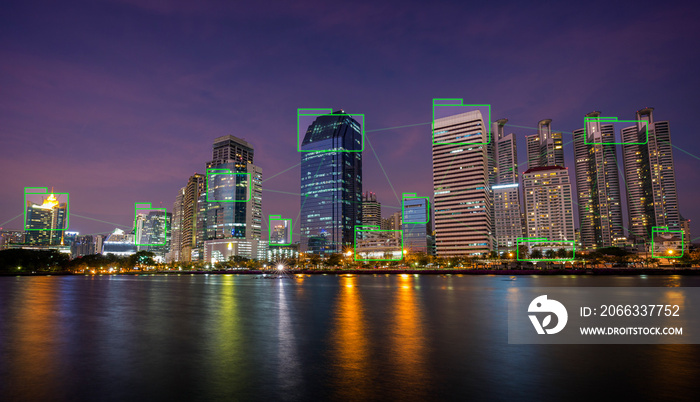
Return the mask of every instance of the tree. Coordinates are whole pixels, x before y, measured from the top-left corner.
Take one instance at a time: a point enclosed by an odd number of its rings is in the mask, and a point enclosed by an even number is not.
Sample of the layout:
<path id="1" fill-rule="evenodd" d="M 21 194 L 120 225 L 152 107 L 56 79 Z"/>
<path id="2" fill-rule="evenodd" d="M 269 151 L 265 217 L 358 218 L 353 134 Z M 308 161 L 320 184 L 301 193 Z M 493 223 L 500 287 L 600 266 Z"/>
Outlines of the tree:
<path id="1" fill-rule="evenodd" d="M 310 254 L 309 259 L 310 263 L 315 267 L 313 268 L 318 268 L 318 266 L 321 262 L 321 257 L 317 254 Z"/>
<path id="2" fill-rule="evenodd" d="M 564 258 L 566 258 L 568 255 L 568 253 L 566 249 L 565 248 L 561 248 L 557 250 L 557 257 Z"/>
<path id="3" fill-rule="evenodd" d="M 530 254 L 530 258 L 535 259 L 541 259 L 543 256 L 542 251 L 538 249 L 534 249 Z"/>
<path id="4" fill-rule="evenodd" d="M 522 260 L 528 257 L 528 253 L 529 251 L 528 246 L 524 244 L 520 244 L 517 248 L 517 258 Z"/>
<path id="5" fill-rule="evenodd" d="M 340 265 L 342 262 L 342 255 L 337 253 L 333 253 L 326 259 L 325 264 L 326 266 L 333 267 Z"/>
<path id="6" fill-rule="evenodd" d="M 545 251 L 545 257 L 548 259 L 554 259 L 556 255 L 556 253 L 554 250 L 550 249 L 549 249 Z"/>

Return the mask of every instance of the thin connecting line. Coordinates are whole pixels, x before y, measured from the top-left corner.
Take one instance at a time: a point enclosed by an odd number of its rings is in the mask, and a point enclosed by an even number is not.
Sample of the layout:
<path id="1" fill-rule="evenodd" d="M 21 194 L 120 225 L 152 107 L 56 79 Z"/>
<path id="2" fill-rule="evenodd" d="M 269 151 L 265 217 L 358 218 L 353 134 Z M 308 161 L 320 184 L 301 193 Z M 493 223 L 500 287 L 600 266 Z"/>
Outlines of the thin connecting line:
<path id="1" fill-rule="evenodd" d="M 1 227 L 10 222 L 13 221 L 18 218 L 23 216 L 24 214 L 25 213 L 20 213 L 20 214 L 12 218 L 7 221 L 0 224 L 0 228 Z"/>
<path id="2" fill-rule="evenodd" d="M 366 138 L 366 140 L 377 160 L 379 165 L 383 172 L 399 204 L 401 204 L 401 200 L 398 195 L 385 170 L 377 154 L 368 138 Z"/>
<path id="3" fill-rule="evenodd" d="M 131 229 L 131 227 L 129 226 L 124 225 L 93 218 L 88 217 L 79 215 L 74 213 L 69 214 L 73 216 L 80 218 L 86 219 L 103 223 L 108 224 L 114 225 L 120 227 L 128 228 Z"/>
<path id="4" fill-rule="evenodd" d="M 292 169 L 301 165 L 301 161 L 300 163 L 294 165 L 265 179 L 261 182 L 265 183 L 264 182 L 280 175 Z"/>
<path id="5" fill-rule="evenodd" d="M 365 130 L 366 133 L 370 132 L 374 132 L 385 131 L 404 128 L 419 126 L 427 125 L 431 125 L 433 123 L 431 122 L 427 123 L 420 123 L 405 125 L 392 127 L 376 129 L 369 130 Z"/>

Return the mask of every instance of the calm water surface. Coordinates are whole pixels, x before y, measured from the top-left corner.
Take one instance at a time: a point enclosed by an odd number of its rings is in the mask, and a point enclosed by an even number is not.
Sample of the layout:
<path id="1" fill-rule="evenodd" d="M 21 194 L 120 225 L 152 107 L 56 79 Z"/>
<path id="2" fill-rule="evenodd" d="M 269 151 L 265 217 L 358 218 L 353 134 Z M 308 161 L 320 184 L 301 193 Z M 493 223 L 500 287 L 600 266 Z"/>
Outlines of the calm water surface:
<path id="1" fill-rule="evenodd" d="M 696 345 L 508 345 L 507 340 L 507 293 L 510 287 L 539 286 L 700 286 L 700 277 L 520 277 L 514 282 L 499 276 L 310 276 L 284 280 L 264 280 L 242 275 L 200 276 L 172 276 L 0 277 L 0 400 L 103 401 L 162 400 L 502 400 L 562 401 L 607 399 L 628 400 L 695 400 L 700 394 L 700 347 Z"/>

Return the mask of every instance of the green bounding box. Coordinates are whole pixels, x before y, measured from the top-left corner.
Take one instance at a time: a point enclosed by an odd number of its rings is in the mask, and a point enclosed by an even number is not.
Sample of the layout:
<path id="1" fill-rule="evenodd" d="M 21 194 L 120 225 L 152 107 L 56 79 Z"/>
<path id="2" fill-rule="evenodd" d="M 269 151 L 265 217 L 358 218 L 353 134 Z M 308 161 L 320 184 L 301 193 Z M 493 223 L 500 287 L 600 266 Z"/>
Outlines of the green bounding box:
<path id="1" fill-rule="evenodd" d="M 134 206 L 135 215 L 134 216 L 134 233 L 135 235 L 134 240 L 135 246 L 167 246 L 167 208 L 153 208 L 151 203 L 140 203 L 136 202 Z M 139 216 L 142 216 L 144 221 L 150 216 L 152 211 L 162 211 L 162 225 L 163 243 L 141 243 L 140 241 L 143 236 L 142 232 L 143 228 L 139 229 Z M 154 234 L 157 230 L 153 230 Z M 150 240 L 152 236 L 148 236 Z"/>
<path id="2" fill-rule="evenodd" d="M 462 98 L 434 98 L 432 104 L 432 137 L 433 145 L 488 145 L 491 140 L 491 104 L 464 104 Z M 451 140 L 437 137 L 445 137 L 445 135 L 450 133 L 450 129 L 446 127 L 437 132 L 436 127 L 436 110 L 442 108 L 453 108 L 464 109 L 461 111 L 444 117 L 446 117 L 471 111 L 487 108 L 487 118 L 484 124 L 483 130 L 477 133 L 473 133 L 460 136 L 458 135 L 462 133 L 456 133 L 455 138 Z M 477 135 L 480 141 L 467 141 L 466 137 L 472 137 L 476 139 Z"/>
<path id="3" fill-rule="evenodd" d="M 355 261 L 399 261 L 403 259 L 403 234 L 401 230 L 381 230 L 379 226 L 375 225 L 357 225 L 354 230 L 354 257 Z M 362 234 L 368 237 L 358 239 L 358 234 Z"/>
<path id="4" fill-rule="evenodd" d="M 359 114 L 333 113 L 333 109 L 327 108 L 299 108 L 297 111 L 297 148 L 298 152 L 338 152 L 359 153 L 363 152 L 365 145 L 365 118 L 364 114 Z M 301 119 L 310 117 L 315 118 L 322 116 L 348 116 L 359 122 L 361 137 L 361 149 L 357 150 L 334 149 L 320 150 L 303 150 L 302 147 L 303 137 L 301 133 Z"/>
<path id="5" fill-rule="evenodd" d="M 49 192 L 48 188 L 38 187 L 24 187 L 24 231 L 66 231 L 69 227 L 69 193 L 61 193 Z M 27 209 L 28 201 L 36 205 L 40 205 L 40 209 L 49 209 L 57 206 L 60 208 L 62 198 L 65 203 L 65 224 L 63 228 L 48 229 L 40 228 L 29 228 L 27 225 Z M 39 204 L 35 201 L 41 201 L 41 204 Z M 49 197 L 42 197 L 46 195 Z"/>
<path id="6" fill-rule="evenodd" d="M 648 143 L 649 133 L 648 122 L 641 120 L 620 120 L 616 117 L 584 117 L 584 144 L 587 145 L 643 145 Z M 588 142 L 588 123 L 598 121 L 601 125 L 607 123 L 612 123 L 614 128 L 614 123 L 633 123 L 635 124 L 642 123 L 645 129 L 645 138 L 644 142 L 594 142 Z"/>
<path id="7" fill-rule="evenodd" d="M 268 245 L 271 246 L 290 246 L 293 242 L 292 238 L 293 234 L 292 223 L 292 219 L 282 219 L 281 215 L 269 215 L 268 224 L 268 236 L 269 240 Z M 272 239 L 273 237 L 272 225 L 273 221 L 283 222 L 281 225 L 279 224 L 274 227 L 282 227 L 284 233 L 288 233 L 288 243 L 273 243 Z"/>
<path id="8" fill-rule="evenodd" d="M 671 230 L 667 227 L 652 227 L 652 258 L 682 258 L 684 253 L 684 235 L 682 230 Z"/>
<path id="9" fill-rule="evenodd" d="M 402 201 L 401 205 L 402 213 L 402 222 L 412 224 L 427 224 L 430 220 L 430 204 L 429 197 L 418 197 L 416 193 L 402 193 Z M 418 221 L 416 222 L 407 220 L 405 213 L 405 202 L 412 199 L 425 199 L 426 201 L 425 217 L 425 221 Z"/>
<path id="10" fill-rule="evenodd" d="M 516 238 L 516 257 L 517 261 L 528 261 L 532 262 L 547 261 L 572 261 L 575 257 L 575 240 L 557 240 L 553 241 L 546 238 Z M 537 247 L 541 253 L 544 248 L 545 252 L 551 250 L 556 253 L 559 249 L 565 248 L 568 251 L 569 244 L 572 253 L 571 257 L 551 258 L 521 258 L 520 253 L 520 245 L 526 245 L 529 247 Z M 530 245 L 528 244 L 539 244 L 539 246 Z"/>
<path id="11" fill-rule="evenodd" d="M 234 172 L 229 169 L 208 168 L 206 171 L 206 202 L 248 202 L 251 198 L 251 192 L 252 174 L 248 172 Z M 235 180 L 234 189 L 234 199 L 216 199 L 216 194 L 214 194 L 219 187 L 225 185 L 231 188 L 231 183 L 221 183 L 225 180 Z M 246 191 L 247 195 L 246 199 L 235 199 L 237 191 L 235 190 L 240 186 L 246 187 Z"/>

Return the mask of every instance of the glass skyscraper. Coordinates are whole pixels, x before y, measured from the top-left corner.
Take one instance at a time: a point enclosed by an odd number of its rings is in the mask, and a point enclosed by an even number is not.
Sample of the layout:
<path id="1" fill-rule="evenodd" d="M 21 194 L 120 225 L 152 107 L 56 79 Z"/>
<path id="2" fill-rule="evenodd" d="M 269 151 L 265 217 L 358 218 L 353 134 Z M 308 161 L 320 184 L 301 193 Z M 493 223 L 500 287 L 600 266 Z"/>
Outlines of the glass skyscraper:
<path id="1" fill-rule="evenodd" d="M 412 252 L 416 252 L 429 253 L 429 237 L 431 230 L 429 203 L 427 198 L 403 198 L 403 221 L 402 225 L 404 248 Z"/>
<path id="2" fill-rule="evenodd" d="M 359 123 L 344 111 L 340 110 L 331 114 L 319 115 L 307 129 L 301 145 L 301 246 L 303 251 L 319 254 L 339 253 L 354 245 L 354 227 L 361 224 L 362 189 L 362 131 Z"/>

